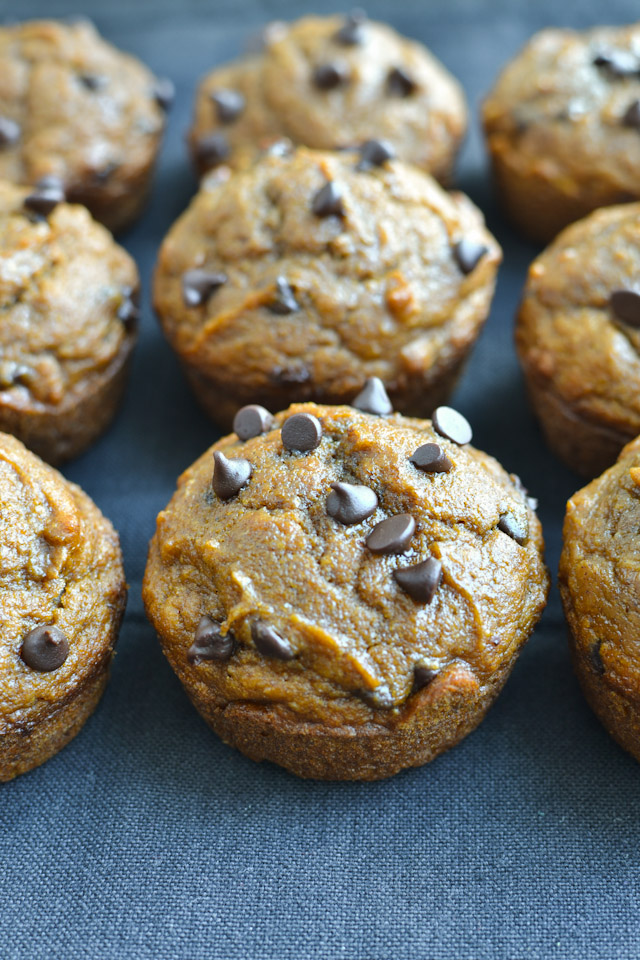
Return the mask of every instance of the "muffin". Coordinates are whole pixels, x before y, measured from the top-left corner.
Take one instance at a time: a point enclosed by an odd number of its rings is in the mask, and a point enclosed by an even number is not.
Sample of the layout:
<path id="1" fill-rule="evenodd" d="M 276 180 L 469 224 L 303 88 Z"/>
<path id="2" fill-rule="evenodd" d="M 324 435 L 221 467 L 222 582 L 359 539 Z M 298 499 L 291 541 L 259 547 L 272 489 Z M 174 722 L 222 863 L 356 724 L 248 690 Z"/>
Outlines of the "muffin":
<path id="1" fill-rule="evenodd" d="M 161 248 L 154 280 L 154 303 L 166 335 L 203 407 L 223 428 L 230 428 L 236 411 L 251 401 L 277 411 L 298 399 L 338 404 L 350 401 L 371 375 L 383 380 L 397 410 L 425 416 L 447 398 L 489 311 L 501 250 L 484 226 L 482 215 L 463 194 L 447 194 L 429 175 L 390 158 L 383 142 L 372 142 L 359 153 L 322 153 L 303 148 L 267 151 L 251 168 L 234 174 L 211 174 L 192 203 L 170 231 Z"/>
<path id="2" fill-rule="evenodd" d="M 392 415 L 380 381 L 370 381 L 351 407 L 298 404 L 275 416 L 252 404 L 237 413 L 235 433 L 219 441 L 181 476 L 174 498 L 159 516 L 144 578 L 143 599 L 168 659 L 198 711 L 222 739 L 255 760 L 270 759 L 303 778 L 375 780 L 427 762 L 456 743 L 476 727 L 499 692 L 546 602 L 547 585 L 541 529 L 522 484 L 490 457 L 468 445 L 472 431 L 464 418 L 449 407 L 437 408 L 432 422 Z"/>
<path id="3" fill-rule="evenodd" d="M 200 174 L 223 163 L 242 167 L 260 145 L 283 137 L 295 143 L 322 150 L 353 148 L 373 138 L 387 140 L 401 159 L 416 164 L 441 181 L 448 182 L 467 124 L 466 103 L 460 85 L 423 45 L 400 36 L 387 25 L 367 21 L 362 11 L 354 11 L 349 17 L 306 17 L 292 24 L 275 23 L 265 31 L 263 51 L 214 70 L 203 79 L 198 90 L 189 142 L 195 165 Z"/>
<path id="4" fill-rule="evenodd" d="M 532 403 L 553 452 L 579 473 L 592 477 L 614 462 L 623 445 L 640 433 L 640 286 L 640 203 L 602 209 L 566 229 L 531 265 L 517 322 L 516 343 Z"/>
<path id="5" fill-rule="evenodd" d="M 0 307 L 3 313 L 0 328 L 0 429 L 15 435 L 52 464 L 74 456 L 95 440 L 113 418 L 124 388 L 129 358 L 136 338 L 138 275 L 134 262 L 103 226 L 93 221 L 85 208 L 63 202 L 61 194 L 52 189 L 26 189 L 0 180 Z"/>
<path id="6" fill-rule="evenodd" d="M 560 562 L 559 582 L 565 614 L 568 622 L 572 660 L 586 699 L 613 738 L 640 761 L 640 653 L 637 640 L 640 629 L 640 602 L 638 589 L 640 572 L 640 551 L 638 545 L 638 531 L 640 527 L 640 437 L 626 446 L 615 465 L 574 495 L 568 503 L 564 527 L 564 544 Z"/>
<path id="7" fill-rule="evenodd" d="M 506 66 L 484 105 L 484 125 L 497 186 L 508 215 L 522 232 L 538 242 L 548 242 L 565 226 L 599 207 L 640 199 L 640 24 L 617 28 L 602 27 L 582 32 L 563 29 L 548 29 L 536 34 L 516 57 Z"/>
<path id="8" fill-rule="evenodd" d="M 126 226 L 139 215 L 146 199 L 172 93 L 171 81 L 158 79 L 138 60 L 103 41 L 90 22 L 33 21 L 0 26 L 0 178 L 19 184 L 36 185 L 54 180 L 70 201 L 83 204 L 113 232 Z"/>
<path id="9" fill-rule="evenodd" d="M 51 758 L 77 734 L 98 703 L 107 682 L 111 658 L 126 600 L 126 589 L 117 534 L 90 499 L 77 485 L 70 483 L 11 436 L 0 433 L 0 619 L 3 625 L 0 640 L 0 781 L 8 781 Z"/>

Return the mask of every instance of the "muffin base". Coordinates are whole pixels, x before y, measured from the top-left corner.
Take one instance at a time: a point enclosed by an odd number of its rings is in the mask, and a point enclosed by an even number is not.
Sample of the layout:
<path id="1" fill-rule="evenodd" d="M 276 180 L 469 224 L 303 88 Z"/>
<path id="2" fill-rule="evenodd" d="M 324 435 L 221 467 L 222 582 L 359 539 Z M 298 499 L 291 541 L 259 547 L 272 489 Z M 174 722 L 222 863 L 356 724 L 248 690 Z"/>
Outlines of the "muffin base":
<path id="1" fill-rule="evenodd" d="M 114 187 L 105 186 L 99 187 L 86 182 L 71 184 L 66 188 L 66 198 L 68 203 L 78 203 L 88 208 L 93 217 L 109 229 L 111 233 L 118 233 L 128 228 L 140 217 L 148 201 L 155 163 L 155 155 L 159 147 L 158 143 L 150 163 L 127 181 L 120 181 Z"/>

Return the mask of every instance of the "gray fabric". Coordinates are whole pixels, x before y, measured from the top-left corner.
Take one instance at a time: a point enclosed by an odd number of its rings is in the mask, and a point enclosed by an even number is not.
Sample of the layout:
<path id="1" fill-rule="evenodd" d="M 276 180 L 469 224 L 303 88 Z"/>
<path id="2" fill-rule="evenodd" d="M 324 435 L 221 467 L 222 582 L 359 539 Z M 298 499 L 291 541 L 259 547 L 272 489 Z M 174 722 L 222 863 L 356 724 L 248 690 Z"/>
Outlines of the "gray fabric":
<path id="1" fill-rule="evenodd" d="M 268 17 L 298 15 L 305 7 L 286 0 L 190 0 L 113 0 L 107 5 L 85 0 L 83 9 L 114 42 L 142 56 L 159 73 L 174 77 L 179 91 L 150 208 L 124 240 L 141 267 L 145 295 L 142 334 L 126 403 L 114 427 L 92 450 L 64 471 L 91 494 L 120 531 L 132 591 L 110 686 L 100 707 L 76 740 L 49 764 L 0 789 L 0 956 L 17 960 L 96 958 L 151 960 L 344 957 L 350 960 L 395 960 L 487 958 L 638 958 L 638 766 L 612 743 L 583 702 L 571 671 L 557 591 L 500 700 L 480 729 L 455 750 L 429 766 L 374 785 L 304 783 L 270 765 L 257 766 L 220 743 L 194 712 L 162 656 L 141 608 L 140 584 L 155 517 L 174 489 L 176 476 L 218 436 L 191 398 L 151 312 L 147 297 L 154 255 L 165 231 L 184 207 L 194 186 L 182 148 L 195 80 L 212 64 L 237 54 L 243 38 Z M 557 567 L 564 502 L 580 482 L 547 452 L 528 410 L 512 346 L 512 320 L 528 262 L 535 252 L 501 222 L 491 198 L 475 113 L 458 182 L 481 205 L 506 251 L 493 313 L 454 400 L 475 426 L 475 441 L 520 474 L 540 500 L 551 570 Z M 426 42 L 462 78 L 474 108 L 500 66 L 534 30 L 548 23 L 625 22 L 638 14 L 634 0 L 591 2 L 435 0 L 385 4 L 371 0 L 369 11 Z M 6 17 L 78 14 L 75 1 L 15 0 L 0 7 Z"/>

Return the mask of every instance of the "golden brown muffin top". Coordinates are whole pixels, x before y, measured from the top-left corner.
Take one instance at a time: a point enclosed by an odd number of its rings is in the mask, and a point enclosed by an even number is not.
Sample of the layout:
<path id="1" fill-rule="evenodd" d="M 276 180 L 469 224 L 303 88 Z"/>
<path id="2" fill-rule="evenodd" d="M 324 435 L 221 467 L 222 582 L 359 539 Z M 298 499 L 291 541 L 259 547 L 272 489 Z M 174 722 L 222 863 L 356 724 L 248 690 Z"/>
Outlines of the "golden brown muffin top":
<path id="1" fill-rule="evenodd" d="M 374 137 L 390 140 L 400 158 L 422 167 L 441 179 L 448 178 L 452 157 L 466 129 L 466 105 L 460 85 L 423 45 L 400 36 L 386 24 L 335 17 L 306 17 L 291 24 L 276 23 L 265 32 L 265 46 L 262 53 L 216 69 L 203 79 L 197 96 L 191 146 L 201 171 L 225 161 L 238 166 L 265 140 L 281 137 L 318 149 L 350 148 Z"/>
<path id="2" fill-rule="evenodd" d="M 595 189 L 600 178 L 633 196 L 638 194 L 640 183 L 640 23 L 620 28 L 600 27 L 582 32 L 565 29 L 548 29 L 536 34 L 502 72 L 484 105 L 484 124 L 493 149 L 505 149 L 512 164 L 563 185 L 568 194 L 572 192 L 567 180 Z"/>
<path id="3" fill-rule="evenodd" d="M 640 432 L 640 289 L 640 204 L 636 203 L 601 209 L 567 228 L 531 265 L 519 315 L 516 338 L 521 357 L 534 376 L 569 404 L 576 413 L 631 435 Z"/>
<path id="4" fill-rule="evenodd" d="M 19 408 L 54 407 L 100 372 L 117 356 L 135 320 L 138 276 L 134 262 L 103 227 L 94 221 L 84 207 L 59 202 L 45 216 L 47 191 L 33 190 L 0 181 L 0 306 L 3 312 L 0 327 L 0 403 Z"/>
<path id="5" fill-rule="evenodd" d="M 353 408 L 301 404 L 264 421 L 264 431 L 242 442 L 235 433 L 217 443 L 182 475 L 174 498 L 159 516 L 144 583 L 145 603 L 171 664 L 183 681 L 208 690 L 213 702 L 265 703 L 305 719 L 336 725 L 373 721 L 387 725 L 411 708 L 411 693 L 454 662 L 467 665 L 482 685 L 519 650 L 544 606 L 547 587 L 540 526 L 522 487 L 492 458 L 468 445 L 468 425 L 447 408 L 438 408 L 432 422 L 363 412 Z M 376 408 L 381 396 L 374 391 L 372 404 L 357 398 L 355 403 Z M 246 408 L 235 422 L 240 432 Z"/>
<path id="6" fill-rule="evenodd" d="M 36 183 L 40 178 L 52 175 L 61 178 L 70 196 L 79 184 L 101 186 L 116 170 L 118 179 L 130 181 L 147 165 L 149 153 L 153 154 L 164 126 L 164 111 L 157 100 L 158 85 L 155 77 L 141 62 L 104 41 L 89 21 L 66 23 L 42 20 L 0 27 L 0 177 L 18 183 Z"/>
<path id="7" fill-rule="evenodd" d="M 27 450 L 16 438 L 0 433 L 0 673 L 0 731 L 24 725 L 26 729 L 60 705 L 104 666 L 105 657 L 109 656 L 114 614 L 121 606 L 124 581 L 118 538 L 112 527 L 85 493 Z M 51 635 L 49 640 L 41 634 L 44 627 Z"/>
<path id="8" fill-rule="evenodd" d="M 309 379 L 332 396 L 350 398 L 367 376 L 379 376 L 391 388 L 447 360 L 474 337 L 487 312 L 479 307 L 492 292 L 501 252 L 476 207 L 462 194 L 447 194 L 430 176 L 398 161 L 363 164 L 361 153 L 330 154 L 299 148 L 291 153 L 268 152 L 249 169 L 226 178 L 212 174 L 163 242 L 155 274 L 154 300 L 169 340 L 184 360 L 206 373 L 215 368 L 217 380 L 242 381 L 255 397 L 284 370 L 296 371 L 302 357 Z"/>

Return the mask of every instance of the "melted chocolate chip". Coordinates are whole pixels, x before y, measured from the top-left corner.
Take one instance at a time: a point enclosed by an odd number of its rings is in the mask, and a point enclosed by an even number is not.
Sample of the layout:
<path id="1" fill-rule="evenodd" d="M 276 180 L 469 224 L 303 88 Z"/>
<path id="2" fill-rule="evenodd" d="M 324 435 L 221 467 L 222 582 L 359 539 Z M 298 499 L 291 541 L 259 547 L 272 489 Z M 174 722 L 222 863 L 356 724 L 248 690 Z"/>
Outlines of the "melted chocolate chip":
<path id="1" fill-rule="evenodd" d="M 207 616 L 203 616 L 200 620 L 195 633 L 195 639 L 187 653 L 187 657 L 190 662 L 196 665 L 203 661 L 211 660 L 218 661 L 224 661 L 229 659 L 233 653 L 236 645 L 234 636 L 231 631 L 223 635 L 219 624 Z"/>
<path id="2" fill-rule="evenodd" d="M 387 87 L 390 94 L 402 97 L 407 97 L 414 93 L 417 88 L 417 84 L 404 68 L 400 67 L 394 67 L 389 72 L 387 80 Z"/>
<path id="3" fill-rule="evenodd" d="M 119 163 L 114 160 L 110 160 L 105 165 L 98 169 L 94 170 L 92 175 L 94 180 L 99 183 L 106 183 L 111 176 L 119 167 Z"/>
<path id="4" fill-rule="evenodd" d="M 590 647 L 589 655 L 592 667 L 596 674 L 600 676 L 604 675 L 605 669 L 601 654 L 601 648 L 602 642 L 598 641 Z"/>
<path id="5" fill-rule="evenodd" d="M 203 137 L 196 143 L 195 150 L 198 162 L 207 167 L 214 167 L 224 162 L 228 157 L 230 153 L 230 146 L 225 135 L 216 131 Z"/>
<path id="6" fill-rule="evenodd" d="M 341 187 L 333 181 L 329 181 L 314 195 L 312 203 L 312 210 L 315 215 L 322 218 L 332 216 L 343 217 L 345 212 Z"/>
<path id="7" fill-rule="evenodd" d="M 227 281 L 227 276 L 221 272 L 214 272 L 196 268 L 185 272 L 182 277 L 182 293 L 184 302 L 187 307 L 196 307 L 206 303 L 211 296 Z"/>
<path id="8" fill-rule="evenodd" d="M 326 63 L 317 65 L 312 74 L 312 81 L 315 87 L 321 90 L 329 90 L 334 89 L 346 83 L 349 78 L 348 70 L 344 64 L 336 63 Z"/>
<path id="9" fill-rule="evenodd" d="M 212 488 L 215 494 L 222 500 L 228 500 L 235 496 L 249 481 L 252 471 L 252 466 L 246 459 L 240 458 L 229 459 L 222 453 L 217 450 L 214 454 L 214 471 L 212 479 Z"/>
<path id="10" fill-rule="evenodd" d="M 32 373 L 31 369 L 25 365 L 10 361 L 0 361 L 0 390 L 9 389 L 18 384 L 27 382 Z"/>
<path id="11" fill-rule="evenodd" d="M 419 690 L 430 684 L 438 674 L 438 671 L 433 669 L 423 662 L 418 662 L 414 668 L 414 675 L 413 690 L 417 692 Z"/>
<path id="12" fill-rule="evenodd" d="M 510 512 L 501 516 L 497 525 L 498 529 L 513 539 L 522 546 L 526 542 L 528 535 L 528 524 L 526 519 L 521 519 Z"/>
<path id="13" fill-rule="evenodd" d="M 418 447 L 414 454 L 408 459 L 416 468 L 426 472 L 436 473 L 445 472 L 449 472 L 453 466 L 452 462 L 447 456 L 444 451 L 438 444 L 432 443 L 428 443 Z"/>
<path id="14" fill-rule="evenodd" d="M 389 709 L 393 707 L 393 699 L 389 688 L 386 683 L 381 683 L 373 691 L 362 691 L 362 697 L 370 706 L 379 709 Z"/>
<path id="15" fill-rule="evenodd" d="M 104 76 L 93 74 L 86 73 L 78 75 L 78 79 L 79 81 L 88 91 L 95 92 L 107 86 L 109 82 L 108 78 Z"/>
<path id="16" fill-rule="evenodd" d="M 622 122 L 624 126 L 640 131 L 640 100 L 633 100 L 626 110 L 622 118 Z"/>
<path id="17" fill-rule="evenodd" d="M 40 180 L 33 191 L 24 199 L 23 204 L 25 209 L 40 216 L 46 217 L 54 210 L 57 205 L 65 201 L 65 193 L 61 182 L 58 178 L 48 177 Z"/>
<path id="18" fill-rule="evenodd" d="M 326 505 L 327 513 L 336 520 L 345 525 L 351 525 L 359 523 L 371 515 L 378 506 L 378 499 L 376 493 L 365 485 L 356 485 L 338 482 L 331 482 L 332 491 L 327 498 Z"/>
<path id="19" fill-rule="evenodd" d="M 611 309 L 615 317 L 622 322 L 633 327 L 640 327 L 640 292 L 632 289 L 619 289 L 611 292 L 609 303 Z"/>
<path id="20" fill-rule="evenodd" d="M 167 77 L 156 78 L 152 91 L 152 96 L 160 108 L 166 112 L 171 108 L 175 99 L 175 86 L 172 80 Z"/>
<path id="21" fill-rule="evenodd" d="M 233 429 L 240 440 L 245 441 L 260 435 L 270 430 L 273 425 L 273 418 L 269 411 L 265 408 L 257 404 L 253 404 L 242 407 L 236 414 L 233 423 Z"/>
<path id="22" fill-rule="evenodd" d="M 288 451 L 307 453 L 318 447 L 322 437 L 322 425 L 316 417 L 307 413 L 293 414 L 285 420 L 281 429 L 282 444 Z"/>
<path id="23" fill-rule="evenodd" d="M 489 251 L 487 246 L 467 239 L 463 239 L 454 245 L 454 256 L 463 274 L 467 275 L 473 271 L 481 259 Z"/>
<path id="24" fill-rule="evenodd" d="M 625 50 L 619 50 L 612 49 L 601 51 L 595 55 L 592 62 L 597 67 L 605 70 L 613 76 L 617 78 L 628 77 L 638 73 L 640 66 L 638 59 L 632 52 Z"/>
<path id="25" fill-rule="evenodd" d="M 269 375 L 273 382 L 283 386 L 298 386 L 307 383 L 311 380 L 311 374 L 308 368 L 303 364 L 287 367 L 277 366 L 273 368 Z"/>
<path id="26" fill-rule="evenodd" d="M 366 12 L 360 8 L 356 8 L 345 18 L 345 22 L 334 35 L 335 42 L 345 46 L 355 46 L 361 44 L 364 36 L 363 27 L 367 19 Z"/>
<path id="27" fill-rule="evenodd" d="M 20 138 L 21 132 L 20 126 L 13 120 L 5 116 L 0 116 L 0 149 L 12 146 L 16 144 Z"/>
<path id="28" fill-rule="evenodd" d="M 381 554 L 398 554 L 405 551 L 415 531 L 416 526 L 414 518 L 409 514 L 398 514 L 382 521 L 375 526 L 365 541 L 370 552 Z"/>
<path id="29" fill-rule="evenodd" d="M 260 620 L 254 620 L 251 626 L 251 634 L 257 650 L 264 656 L 271 657 L 282 660 L 290 660 L 294 658 L 295 654 L 289 642 L 284 638 L 272 627 Z"/>
<path id="30" fill-rule="evenodd" d="M 63 632 L 53 625 L 46 626 L 42 625 L 31 630 L 24 638 L 20 652 L 20 656 L 24 663 L 32 669 L 41 672 L 51 672 L 58 669 L 67 659 L 69 652 L 68 640 Z"/>
<path id="31" fill-rule="evenodd" d="M 458 445 L 463 445 L 469 443 L 472 438 L 472 431 L 467 419 L 454 409 L 447 406 L 441 406 L 434 411 L 432 421 L 434 429 L 442 436 L 454 443 Z"/>
<path id="32" fill-rule="evenodd" d="M 293 291 L 287 280 L 283 276 L 279 276 L 276 281 L 275 286 L 275 290 L 272 298 L 268 304 L 268 308 L 274 313 L 281 315 L 287 315 L 296 312 L 300 309 L 299 305 L 294 296 Z"/>
<path id="33" fill-rule="evenodd" d="M 246 105 L 245 97 L 238 91 L 227 89 L 221 89 L 212 92 L 210 96 L 215 105 L 218 119 L 220 123 L 231 123 L 238 119 L 244 110 Z"/>
<path id="34" fill-rule="evenodd" d="M 431 557 L 420 563 L 407 567 L 396 569 L 393 574 L 398 585 L 416 601 L 425 604 L 430 604 L 442 579 L 442 564 L 440 560 Z"/>
<path id="35" fill-rule="evenodd" d="M 360 149 L 360 159 L 356 166 L 357 171 L 365 171 L 374 167 L 381 167 L 389 160 L 393 159 L 396 156 L 394 147 L 387 141 L 383 140 L 372 139 L 364 143 Z"/>
<path id="36" fill-rule="evenodd" d="M 378 377 L 372 377 L 367 379 L 364 387 L 351 403 L 352 406 L 362 412 L 380 416 L 391 414 L 394 411 L 383 383 Z"/>

